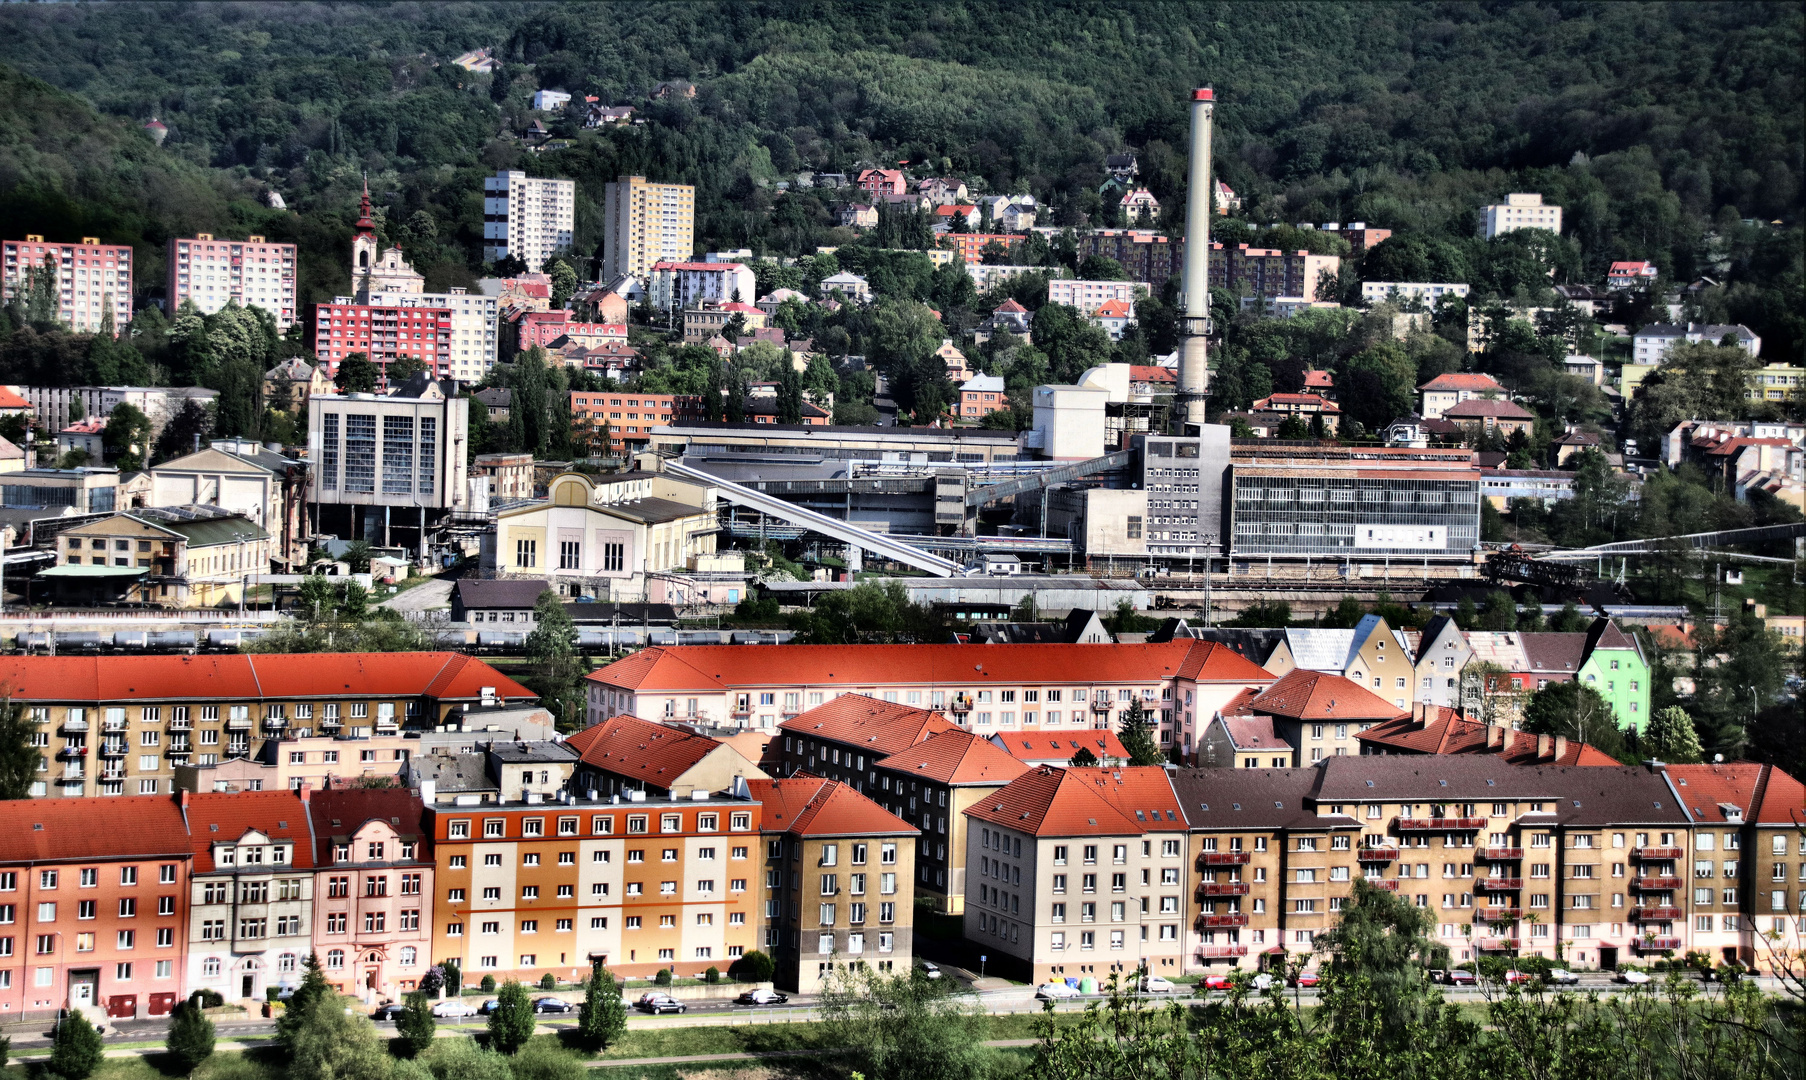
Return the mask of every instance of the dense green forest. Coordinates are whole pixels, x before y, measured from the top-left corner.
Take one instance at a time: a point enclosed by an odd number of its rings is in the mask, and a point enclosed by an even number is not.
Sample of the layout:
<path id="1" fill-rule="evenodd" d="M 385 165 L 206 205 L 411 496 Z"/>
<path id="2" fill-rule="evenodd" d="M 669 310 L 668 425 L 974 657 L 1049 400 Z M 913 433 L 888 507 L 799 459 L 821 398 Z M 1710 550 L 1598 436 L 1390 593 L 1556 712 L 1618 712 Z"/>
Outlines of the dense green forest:
<path id="1" fill-rule="evenodd" d="M 256 232 L 301 244 L 303 305 L 340 294 L 358 185 L 369 176 L 387 240 L 402 241 L 433 287 L 467 282 L 480 270 L 481 178 L 503 166 L 578 180 L 577 260 L 597 254 L 603 184 L 626 171 L 698 185 L 698 250 L 745 246 L 767 255 L 797 255 L 853 237 L 836 226 L 827 193 L 776 187 L 799 172 L 906 160 L 920 174 L 955 172 L 980 192 L 1033 192 L 1049 207 L 1043 222 L 1078 227 L 1109 222 L 1099 194 L 1105 153 L 1136 149 L 1144 180 L 1167 207 L 1183 206 L 1188 88 L 1217 87 L 1217 171 L 1244 198 L 1247 235 L 1278 222 L 1360 220 L 1404 234 L 1372 255 L 1375 273 L 1431 272 L 1468 264 L 1494 293 L 1509 297 L 1530 262 L 1473 244 L 1476 208 L 1512 190 L 1539 190 L 1568 211 L 1563 245 L 1546 259 L 1557 280 L 1596 282 L 1612 259 L 1652 258 L 1672 282 L 1717 278 L 1699 314 L 1746 323 L 1764 337 L 1765 359 L 1806 355 L 1806 285 L 1799 216 L 1806 163 L 1802 10 L 1798 4 L 1147 4 L 1124 7 L 1061 3 L 897 5 L 848 0 L 828 3 L 656 4 L 117 4 L 0 6 L 0 133 L 0 233 L 101 236 L 138 245 L 140 294 L 161 290 L 164 239 L 204 228 L 230 235 Z M 644 124 L 584 131 L 575 113 L 551 124 L 570 148 L 533 154 L 522 139 L 535 88 L 557 88 L 639 108 Z M 490 48 L 502 62 L 496 74 L 474 74 L 449 62 L 471 48 Z M 1284 360 L 1256 356 L 1260 369 L 1225 373 L 1241 397 Z M 170 127 L 161 147 L 139 129 L 153 115 Z M 912 298 L 945 303 L 925 278 Z M 668 80 L 696 88 L 654 100 Z M 288 210 L 266 208 L 267 193 L 281 193 Z"/>

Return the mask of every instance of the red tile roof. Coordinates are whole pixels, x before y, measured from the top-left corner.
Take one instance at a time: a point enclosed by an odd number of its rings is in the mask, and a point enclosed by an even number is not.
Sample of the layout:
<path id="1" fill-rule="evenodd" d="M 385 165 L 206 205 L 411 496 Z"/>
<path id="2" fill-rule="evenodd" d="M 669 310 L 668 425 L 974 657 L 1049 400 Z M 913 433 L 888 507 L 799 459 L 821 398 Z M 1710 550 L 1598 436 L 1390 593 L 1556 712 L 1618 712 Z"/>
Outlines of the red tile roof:
<path id="1" fill-rule="evenodd" d="M 162 796 L 21 799 L 0 802 L 0 864 L 115 858 L 185 857 L 192 852 L 180 809 L 175 799 Z"/>
<path id="2" fill-rule="evenodd" d="M 642 781 L 651 786 L 665 788 L 723 744 L 714 739 L 680 729 L 626 715 L 618 715 L 575 733 L 566 740 L 566 745 L 578 754 L 583 764 L 620 776 Z"/>
<path id="3" fill-rule="evenodd" d="M 1512 402 L 1503 399 L 1471 398 L 1443 410 L 1443 417 L 1447 419 L 1459 419 L 1469 417 L 1494 417 L 1510 419 L 1533 419 L 1533 414 Z"/>
<path id="4" fill-rule="evenodd" d="M 1040 836 L 1133 835 L 1147 831 L 1157 820 L 1162 828 L 1182 829 L 1186 826 L 1164 769 L 1157 767 L 1091 768 L 1081 769 L 1044 766 L 1022 776 L 966 811 L 969 817 L 1015 831 Z"/>
<path id="5" fill-rule="evenodd" d="M 1299 668 L 1292 671 L 1272 685 L 1250 703 L 1250 709 L 1255 713 L 1315 721 L 1391 719 L 1400 715 L 1400 709 L 1349 679 L 1338 675 Z"/>
<path id="6" fill-rule="evenodd" d="M 137 699 L 396 697 L 430 696 L 443 700 L 480 700 L 482 687 L 493 687 L 500 698 L 533 699 L 537 695 L 481 660 L 458 653 L 264 654 L 175 656 L 59 657 L 23 655 L 0 657 L 0 686 L 9 687 L 14 698 L 30 701 L 97 701 Z"/>
<path id="7" fill-rule="evenodd" d="M 1176 373 L 1173 369 L 1154 365 L 1131 365 L 1131 371 L 1130 376 L 1132 381 L 1147 382 L 1176 383 L 1177 378 Z"/>
<path id="8" fill-rule="evenodd" d="M 1119 299 L 1114 299 L 1105 302 L 1097 307 L 1093 313 L 1095 317 L 1104 318 L 1127 318 L 1132 316 L 1133 310 L 1130 304 Z M 1130 376 L 1133 378 L 1133 371 Z"/>
<path id="9" fill-rule="evenodd" d="M 1716 823 L 1726 822 L 1725 805 L 1733 806 L 1741 811 L 1744 820 L 1760 824 L 1795 825 L 1806 816 L 1806 785 L 1784 771 L 1772 766 L 1746 762 L 1722 764 L 1669 765 L 1665 768 L 1694 821 Z"/>
<path id="10" fill-rule="evenodd" d="M 1320 369 L 1312 369 L 1305 372 L 1304 384 L 1307 389 L 1314 388 L 1333 388 L 1334 384 L 1333 376 L 1329 371 Z"/>
<path id="11" fill-rule="evenodd" d="M 0 386 L 0 409 L 30 409 L 30 402 L 8 387 Z"/>
<path id="12" fill-rule="evenodd" d="M 1489 391 L 1503 393 L 1506 389 L 1489 375 L 1482 373 L 1445 373 L 1419 386 L 1419 390 L 1451 392 L 1464 390 L 1478 392 Z"/>
<path id="13" fill-rule="evenodd" d="M 194 873 L 213 872 L 212 844 L 225 841 L 236 841 L 248 831 L 256 830 L 275 840 L 293 840 L 292 866 L 297 869 L 312 869 L 315 863 L 308 809 L 298 792 L 277 791 L 189 794 L 183 801 L 183 814 L 187 821 L 189 841 L 194 854 Z"/>
<path id="14" fill-rule="evenodd" d="M 1462 718 L 1457 711 L 1436 705 L 1424 722 L 1410 716 L 1383 722 L 1356 736 L 1360 741 L 1386 751 L 1413 754 L 1495 754 L 1511 765 L 1617 766 L 1621 763 L 1589 744 L 1506 729 L 1496 732 L 1496 744 L 1486 724 Z"/>
<path id="15" fill-rule="evenodd" d="M 783 779 L 752 779 L 748 781 L 751 797 L 762 805 L 762 832 L 782 832 L 808 837 L 915 836 L 921 831 L 845 783 L 816 777 L 801 775 Z"/>
<path id="16" fill-rule="evenodd" d="M 1067 770 L 1088 783 L 1127 817 L 1146 825 L 1170 824 L 1179 829 L 1187 828 L 1167 771 L 1162 767 L 1156 766 L 1080 768 Z"/>
<path id="17" fill-rule="evenodd" d="M 1104 729 L 1091 729 L 1064 733 L 1050 731 L 997 733 L 992 740 L 1013 757 L 1024 762 L 1037 763 L 1066 764 L 1080 748 L 1087 749 L 1102 763 L 1111 759 L 1126 762 L 1130 755 L 1115 732 Z"/>
<path id="18" fill-rule="evenodd" d="M 1012 299 L 1008 299 L 993 310 L 993 313 L 1000 312 L 1015 314 L 1016 313 L 1026 313 L 1027 309 L 1018 302 Z"/>
<path id="19" fill-rule="evenodd" d="M 1230 718 L 1226 716 L 1220 722 L 1236 750 L 1265 750 L 1284 749 L 1289 752 L 1294 749 L 1278 737 L 1274 729 L 1271 717 Z"/>
<path id="20" fill-rule="evenodd" d="M 716 690 L 749 686 L 857 686 L 934 684 L 971 689 L 1039 683 L 1153 682 L 1178 677 L 1204 682 L 1268 683 L 1271 674 L 1216 643 L 1192 639 L 1156 644 L 1005 644 L 985 646 L 980 656 L 969 646 L 950 644 L 812 646 L 664 646 L 649 648 L 590 674 L 590 681 L 641 691 Z"/>
<path id="21" fill-rule="evenodd" d="M 913 775 L 950 785 L 999 785 L 1007 783 L 1027 771 L 1029 767 L 985 738 L 967 730 L 957 729 L 937 732 L 919 742 L 874 762 L 874 767 Z"/>
<path id="22" fill-rule="evenodd" d="M 891 755 L 907 749 L 936 734 L 962 729 L 935 712 L 857 694 L 845 694 L 780 723 L 781 730 L 865 748 L 873 755 Z"/>

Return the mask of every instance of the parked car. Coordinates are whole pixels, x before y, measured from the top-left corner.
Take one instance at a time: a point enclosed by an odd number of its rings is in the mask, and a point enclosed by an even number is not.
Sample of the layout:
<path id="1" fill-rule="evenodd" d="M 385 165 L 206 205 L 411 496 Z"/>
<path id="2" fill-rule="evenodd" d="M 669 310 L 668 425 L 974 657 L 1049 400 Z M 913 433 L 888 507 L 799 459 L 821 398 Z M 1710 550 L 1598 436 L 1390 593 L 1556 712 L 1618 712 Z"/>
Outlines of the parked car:
<path id="1" fill-rule="evenodd" d="M 1652 977 L 1644 972 L 1625 970 L 1618 973 L 1615 977 L 1614 981 L 1625 984 L 1640 985 L 1652 982 Z"/>
<path id="2" fill-rule="evenodd" d="M 1276 977 L 1271 972 L 1261 972 L 1254 975 L 1251 984 L 1252 988 L 1258 991 L 1264 991 L 1276 985 Z"/>
<path id="3" fill-rule="evenodd" d="M 681 1014 L 687 1011 L 687 1005 L 667 994 L 649 991 L 637 1000 L 636 1007 L 651 1014 L 676 1013 Z"/>
<path id="4" fill-rule="evenodd" d="M 478 1015 L 478 1010 L 466 1004 L 460 999 L 448 999 L 434 1004 L 431 1010 L 433 1016 L 440 1018 L 462 1018 Z"/>
<path id="5" fill-rule="evenodd" d="M 575 1007 L 566 1001 L 553 997 L 542 997 L 534 1001 L 534 1013 L 567 1013 L 575 1011 Z"/>
<path id="6" fill-rule="evenodd" d="M 1450 986 L 1466 986 L 1471 987 L 1477 985 L 1477 978 L 1473 971 L 1464 969 L 1451 969 L 1445 973 L 1444 980 Z"/>
<path id="7" fill-rule="evenodd" d="M 1175 992 L 1177 988 L 1168 980 L 1162 977 L 1154 975 L 1148 975 L 1142 979 L 1140 988 L 1143 993 L 1154 993 L 1167 994 Z"/>
<path id="8" fill-rule="evenodd" d="M 499 1007 L 499 1003 L 498 999 L 488 999 L 481 1004 L 477 1009 L 478 1014 L 484 1016 L 489 1016 L 496 1012 Z"/>
<path id="9" fill-rule="evenodd" d="M 735 999 L 736 1004 L 756 1006 L 779 1005 L 787 1003 L 789 999 L 787 995 L 770 989 L 754 988 L 741 994 Z"/>
<path id="10" fill-rule="evenodd" d="M 938 965 L 924 960 L 917 963 L 924 976 L 929 979 L 939 979 L 944 977 L 942 972 Z"/>
<path id="11" fill-rule="evenodd" d="M 1077 998 L 1081 996 L 1078 989 L 1062 981 L 1041 984 L 1037 989 L 1036 997 L 1040 999 L 1055 1000 Z"/>
<path id="12" fill-rule="evenodd" d="M 398 1019 L 406 1009 L 402 1004 L 389 1003 L 378 1006 L 371 1014 L 371 1019 L 378 1021 L 388 1021 Z"/>
<path id="13" fill-rule="evenodd" d="M 1293 986 L 1303 988 L 1316 987 L 1319 982 L 1319 976 L 1313 972 L 1299 972 L 1290 980 Z"/>
<path id="14" fill-rule="evenodd" d="M 1505 984 L 1512 985 L 1533 982 L 1538 977 L 1531 973 L 1514 970 L 1507 970 L 1504 975 Z"/>
<path id="15" fill-rule="evenodd" d="M 1547 982 L 1553 985 L 1576 985 L 1580 982 L 1579 975 L 1566 969 L 1556 968 L 1551 970 L 1545 978 Z"/>
<path id="16" fill-rule="evenodd" d="M 1222 974 L 1206 975 L 1201 982 L 1202 987 L 1207 990 L 1229 990 L 1233 984 L 1232 976 Z"/>

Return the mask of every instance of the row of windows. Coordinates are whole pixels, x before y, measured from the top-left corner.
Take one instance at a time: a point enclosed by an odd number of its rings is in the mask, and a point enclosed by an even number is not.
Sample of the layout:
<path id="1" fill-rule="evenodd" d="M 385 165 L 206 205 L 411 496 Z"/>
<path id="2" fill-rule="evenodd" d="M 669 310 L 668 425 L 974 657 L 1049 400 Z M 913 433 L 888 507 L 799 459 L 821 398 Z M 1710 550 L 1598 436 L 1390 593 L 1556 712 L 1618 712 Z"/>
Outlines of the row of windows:
<path id="1" fill-rule="evenodd" d="M 55 868 L 38 871 L 40 890 L 53 890 L 58 888 L 63 873 Z M 96 867 L 78 868 L 78 886 L 82 888 L 98 887 L 100 870 Z M 119 885 L 124 886 L 134 886 L 139 884 L 139 866 L 124 866 L 119 868 Z M 5 871 L 0 873 L 0 892 L 16 891 L 18 887 L 18 871 Z M 158 884 L 173 884 L 177 878 L 177 866 L 173 864 L 161 864 L 158 868 Z"/>
<path id="2" fill-rule="evenodd" d="M 541 817 L 519 818 L 519 836 L 528 838 L 546 836 L 546 819 Z M 715 811 L 696 814 L 693 831 L 705 833 L 719 831 L 721 815 Z M 482 837 L 487 838 L 506 838 L 508 818 L 489 818 L 482 821 Z M 615 830 L 615 814 L 598 814 L 591 817 L 591 835 L 612 835 Z M 680 813 L 659 814 L 659 832 L 664 833 L 680 833 L 684 831 L 684 815 Z M 649 833 L 651 814 L 628 814 L 625 823 L 627 835 Z M 555 827 L 557 836 L 580 836 L 580 816 L 564 816 L 556 819 Z M 453 819 L 448 822 L 448 836 L 452 839 L 470 839 L 473 822 L 469 819 Z M 731 812 L 729 816 L 729 830 L 734 831 L 749 831 L 752 827 L 750 812 Z"/>

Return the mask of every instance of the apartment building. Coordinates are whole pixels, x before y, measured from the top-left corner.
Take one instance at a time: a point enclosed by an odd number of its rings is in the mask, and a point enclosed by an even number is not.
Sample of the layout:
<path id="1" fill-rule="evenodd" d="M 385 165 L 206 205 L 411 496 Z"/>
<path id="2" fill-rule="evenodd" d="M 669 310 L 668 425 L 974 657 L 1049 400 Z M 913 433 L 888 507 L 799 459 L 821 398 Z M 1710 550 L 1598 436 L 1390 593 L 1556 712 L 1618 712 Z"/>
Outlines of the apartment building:
<path id="1" fill-rule="evenodd" d="M 767 778 L 767 773 L 730 744 L 672 726 L 620 714 L 573 734 L 565 743 L 577 756 L 572 785 L 574 791 L 595 793 L 595 798 L 632 797 L 634 792 L 666 798 L 682 799 L 733 788 L 736 781 Z"/>
<path id="2" fill-rule="evenodd" d="M 361 353 L 377 366 L 385 383 L 389 365 L 403 357 L 419 362 L 427 371 L 449 375 L 452 365 L 453 314 L 449 307 L 407 305 L 381 302 L 404 294 L 371 294 L 371 302 L 359 302 L 349 297 L 337 297 L 332 304 L 315 304 L 312 347 L 317 355 L 335 377 L 340 363 L 352 354 Z M 411 294 L 406 297 L 417 302 L 425 299 L 424 294 Z"/>
<path id="3" fill-rule="evenodd" d="M 309 398 L 308 427 L 309 446 L 318 448 L 317 487 L 314 497 L 314 528 L 349 539 L 366 539 L 384 546 L 400 543 L 424 548 L 428 529 L 447 513 L 467 508 L 467 451 L 469 398 L 454 395 L 455 387 L 423 373 L 385 394 L 316 395 Z"/>
<path id="4" fill-rule="evenodd" d="M 440 377 L 468 383 L 479 382 L 498 360 L 498 298 L 480 293 L 472 294 L 462 287 L 452 287 L 445 293 L 372 292 L 354 299 L 370 307 L 376 333 L 369 344 L 381 351 L 392 345 L 412 344 L 413 338 L 391 340 L 387 328 L 415 333 L 414 322 L 421 321 L 420 334 L 434 328 L 441 332 L 439 344 L 449 346 L 438 351 L 438 366 L 428 366 Z M 440 313 L 429 327 L 426 313 Z M 347 298 L 335 298 L 335 303 L 347 303 Z"/>
<path id="5" fill-rule="evenodd" d="M 1274 676 L 1214 641 L 1185 640 L 1158 644 L 992 645 L 979 652 L 966 645 L 791 646 L 777 652 L 752 646 L 654 647 L 605 667 L 587 676 L 590 722 L 622 712 L 641 716 L 692 719 L 726 726 L 776 729 L 781 721 L 848 692 L 939 712 L 961 726 L 987 736 L 1001 730 L 1072 730 L 1115 727 L 1122 711 L 1137 699 L 1148 710 L 1161 746 L 1192 745 L 1204 722 L 1227 702 L 1248 689 L 1270 685 Z"/>
<path id="6" fill-rule="evenodd" d="M 1420 412 L 1425 419 L 1439 419 L 1449 409 L 1460 403 L 1479 398 L 1504 398 L 1508 396 L 1506 388 L 1486 373 L 1444 373 L 1418 387 L 1421 397 Z"/>
<path id="7" fill-rule="evenodd" d="M 1499 701 L 1507 713 L 1515 716 L 1529 694 L 1557 682 L 1578 681 L 1599 693 L 1612 708 L 1617 724 L 1639 730 L 1648 721 L 1650 705 L 1650 670 L 1638 641 L 1605 619 L 1596 619 L 1586 632 L 1499 632 L 1469 631 L 1466 636 L 1476 664 L 1490 665 L 1494 673 L 1486 675 L 1482 690 Z"/>
<path id="8" fill-rule="evenodd" d="M 1067 279 L 1057 279 L 1048 281 L 1048 302 L 1067 305 L 1088 313 L 1111 301 L 1119 301 L 1132 307 L 1139 297 L 1146 294 L 1148 288 L 1145 283 L 1129 281 L 1091 281 Z"/>
<path id="9" fill-rule="evenodd" d="M 1290 672 L 1239 707 L 1257 723 L 1264 720 L 1271 734 L 1260 751 L 1261 766 L 1272 767 L 1266 758 L 1276 754 L 1285 757 L 1284 767 L 1314 764 L 1328 757 L 1357 756 L 1362 752 L 1358 736 L 1374 725 L 1400 717 L 1402 711 L 1351 679 L 1339 675 L 1300 668 Z M 1202 750 L 1203 759 L 1227 762 L 1236 758 L 1238 750 L 1249 749 L 1244 739 L 1231 746 L 1227 717 L 1218 717 L 1208 730 Z"/>
<path id="10" fill-rule="evenodd" d="M 1390 302 L 1420 302 L 1433 310 L 1446 295 L 1465 299 L 1471 290 L 1467 283 L 1444 283 L 1365 281 L 1361 284 L 1361 301 L 1369 305 Z"/>
<path id="11" fill-rule="evenodd" d="M 252 757 L 255 741 L 291 732 L 304 736 L 398 734 L 403 726 L 428 728 L 462 712 L 462 707 L 494 700 L 531 701 L 533 693 L 479 660 L 456 653 L 405 653 L 397 654 L 260 654 L 189 656 L 62 657 L 17 655 L 0 658 L 0 679 L 38 727 L 34 740 L 43 752 L 33 796 L 142 795 L 169 793 L 178 764 L 210 765 L 232 757 Z"/>
<path id="12" fill-rule="evenodd" d="M 604 393 L 573 391 L 571 395 L 571 413 L 574 425 L 591 433 L 595 450 L 601 453 L 600 436 L 606 429 L 606 452 L 618 457 L 628 457 L 648 448 L 653 429 L 677 422 L 690 422 L 702 416 L 703 400 L 698 395 L 633 394 L 617 391 Z"/>
<path id="13" fill-rule="evenodd" d="M 1320 296 L 1320 290 L 1326 280 L 1333 280 L 1340 271 L 1340 259 L 1333 255 L 1316 255 L 1305 250 L 1287 251 L 1253 248 L 1244 243 L 1230 249 L 1220 243 L 1212 243 L 1207 276 L 1211 282 L 1243 297 L 1298 297 L 1306 300 L 1337 299 L 1332 296 Z"/>
<path id="14" fill-rule="evenodd" d="M 866 967 L 882 975 L 907 974 L 913 966 L 914 861 L 918 830 L 842 782 L 814 777 L 749 780 L 749 796 L 761 804 L 764 823 L 763 947 L 777 964 L 776 983 L 801 993 L 818 993 L 837 968 Z"/>
<path id="15" fill-rule="evenodd" d="M 420 731 L 396 731 L 390 735 L 300 734 L 301 728 L 263 739 L 251 758 L 231 757 L 203 764 L 176 764 L 173 784 L 176 790 L 199 792 L 290 790 L 306 786 L 316 790 L 328 790 L 344 784 L 387 779 L 399 783 L 405 780 L 409 762 L 423 751 Z"/>
<path id="16" fill-rule="evenodd" d="M 518 170 L 504 170 L 484 180 L 484 262 L 494 262 L 510 255 L 523 261 L 530 270 L 538 270 L 549 256 L 570 248 L 573 239 L 575 181 L 532 177 Z"/>
<path id="17" fill-rule="evenodd" d="M 263 999 L 266 988 L 299 986 L 302 962 L 313 947 L 316 858 L 307 801 L 309 791 L 182 794 L 180 804 L 193 859 L 187 906 L 188 938 L 186 990 L 212 989 L 229 999 Z"/>
<path id="18" fill-rule="evenodd" d="M 0 241 L 0 295 L 9 302 L 19 297 L 21 289 L 30 288 L 30 273 L 47 265 L 55 267 L 58 295 L 54 308 L 57 320 L 76 332 L 95 332 L 110 324 L 116 335 L 129 324 L 133 316 L 133 257 L 130 245 L 102 245 L 97 237 L 82 237 L 80 244 L 47 242 L 41 234 L 28 234 L 23 240 Z"/>
<path id="19" fill-rule="evenodd" d="M 305 799 L 314 848 L 313 920 L 309 929 L 326 978 L 339 993 L 363 998 L 367 1004 L 400 999 L 415 988 L 432 962 L 430 954 L 434 868 L 420 796 L 406 788 L 309 791 Z"/>
<path id="20" fill-rule="evenodd" d="M 1024 238 L 1019 235 L 970 232 L 966 233 L 945 233 L 936 238 L 941 246 L 951 249 L 966 266 L 983 264 L 983 250 L 987 245 L 995 243 L 1008 250 L 1023 242 Z"/>
<path id="21" fill-rule="evenodd" d="M 998 968 L 1033 983 L 1085 975 L 1101 979 L 1145 969 L 1154 974 L 1177 974 L 1186 969 L 1184 929 L 1190 921 L 1187 887 L 1188 822 L 1163 768 L 1145 767 L 1065 769 L 1042 767 L 1018 778 L 966 813 L 978 841 L 967 845 L 965 937 L 985 948 Z"/>
<path id="22" fill-rule="evenodd" d="M 1169 277 L 1182 272 L 1183 256 L 1183 241 L 1173 239 L 1152 230 L 1122 229 L 1102 229 L 1085 233 L 1079 237 L 1080 257 L 1100 256 L 1112 259 L 1122 265 L 1128 280 L 1145 283 L 1152 293 L 1158 294 Z M 1213 271 L 1211 281 L 1220 281 Z"/>
<path id="23" fill-rule="evenodd" d="M 649 183 L 644 176 L 624 176 L 605 186 L 602 280 L 611 280 L 627 274 L 646 282 L 654 265 L 661 262 L 688 263 L 694 252 L 695 189 L 693 185 Z"/>
<path id="24" fill-rule="evenodd" d="M 1806 833 L 1801 832 L 1802 807 L 1806 807 L 1806 785 L 1773 766 L 1737 761 L 1729 764 L 1669 765 L 1665 771 L 1690 808 L 1693 825 L 1692 844 L 1690 948 L 1714 954 L 1715 959 L 1769 968 L 1781 949 L 1799 955 L 1806 933 Z M 1669 882 L 1645 881 L 1651 889 Z"/>
<path id="25" fill-rule="evenodd" d="M 1562 227 L 1562 207 L 1544 204 L 1541 193 L 1512 193 L 1507 195 L 1504 203 L 1482 207 L 1478 234 L 1487 240 L 1506 232 L 1528 228 L 1540 228 L 1559 234 Z"/>
<path id="26" fill-rule="evenodd" d="M 168 241 L 168 310 L 175 311 L 190 301 L 203 313 L 212 315 L 235 301 L 240 307 L 257 307 L 267 312 L 275 321 L 279 331 L 285 333 L 297 321 L 296 286 L 297 248 L 295 244 L 269 243 L 262 235 L 249 235 L 242 241 L 217 239 L 212 233 L 199 233 L 190 238 L 173 238 Z"/>
<path id="27" fill-rule="evenodd" d="M 183 817 L 173 799 L 131 797 L 108 802 L 104 825 L 89 802 L 17 800 L 0 805 L 0 1015 L 49 1018 L 60 1008 L 101 1008 L 112 1019 L 166 1016 L 183 995 L 188 928 L 178 911 L 186 907 L 191 858 Z"/>
<path id="28" fill-rule="evenodd" d="M 670 311 L 701 307 L 705 301 L 720 303 L 751 303 L 756 295 L 756 282 L 752 270 L 741 263 L 721 262 L 660 261 L 651 266 L 646 281 L 647 301 L 656 309 Z"/>

